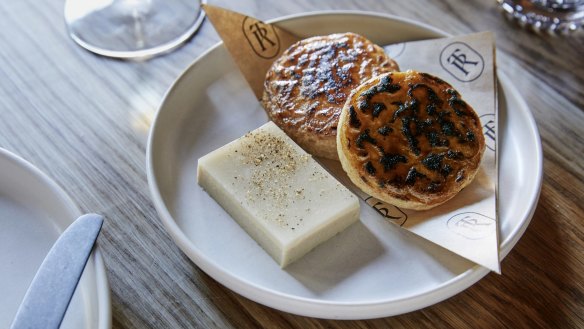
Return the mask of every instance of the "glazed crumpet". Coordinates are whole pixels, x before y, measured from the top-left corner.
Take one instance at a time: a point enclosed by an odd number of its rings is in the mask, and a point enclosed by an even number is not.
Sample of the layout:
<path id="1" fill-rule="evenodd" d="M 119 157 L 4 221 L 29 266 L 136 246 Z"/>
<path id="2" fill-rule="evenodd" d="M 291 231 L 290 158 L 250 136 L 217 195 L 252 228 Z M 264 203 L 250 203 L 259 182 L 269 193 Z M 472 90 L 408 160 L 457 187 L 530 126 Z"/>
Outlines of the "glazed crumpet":
<path id="1" fill-rule="evenodd" d="M 262 103 L 269 117 L 297 143 L 309 153 L 331 159 L 338 159 L 336 147 L 336 139 L 338 120 L 346 99 L 353 89 L 370 78 L 381 74 L 398 70 L 397 64 L 385 54 L 384 50 L 362 36 L 351 33 L 345 33 L 313 37 L 299 41 L 291 46 L 276 60 L 268 71 L 265 79 Z"/>
<path id="2" fill-rule="evenodd" d="M 411 71 L 389 73 L 370 79 L 355 89 L 348 98 L 339 120 L 337 146 L 341 164 L 354 184 L 368 194 L 388 203 L 404 208 L 420 210 L 432 208 L 450 199 L 471 182 L 478 170 L 485 147 L 480 120 L 472 107 L 465 102 L 454 88 L 443 80 L 428 74 Z"/>

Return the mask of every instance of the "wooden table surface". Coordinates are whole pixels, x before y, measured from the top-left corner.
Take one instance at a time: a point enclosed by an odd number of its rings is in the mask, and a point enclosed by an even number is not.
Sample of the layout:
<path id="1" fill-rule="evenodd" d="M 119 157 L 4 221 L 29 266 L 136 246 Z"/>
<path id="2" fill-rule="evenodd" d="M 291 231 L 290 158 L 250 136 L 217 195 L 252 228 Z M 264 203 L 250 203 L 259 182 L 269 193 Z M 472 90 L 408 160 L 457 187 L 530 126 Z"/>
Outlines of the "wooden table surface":
<path id="1" fill-rule="evenodd" d="M 0 1 L 0 146 L 27 159 L 58 182 L 84 211 L 101 213 L 108 218 L 98 242 L 106 264 L 111 292 L 113 328 L 398 328 L 449 327 L 464 328 L 584 328 L 584 160 L 584 36 L 556 37 L 527 32 L 503 19 L 494 1 L 469 0 L 421 1 L 328 0 L 324 1 L 214 1 L 210 3 L 266 20 L 286 15 L 318 10 L 358 10 L 392 14 L 430 24 L 451 34 L 462 34 L 489 30 L 495 32 L 498 51 L 498 68 L 509 77 L 529 105 L 538 125 L 544 152 L 544 177 L 540 200 L 530 225 L 522 238 L 502 263 L 503 275 L 491 274 L 460 294 L 422 310 L 387 318 L 359 321 L 338 321 L 309 318 L 280 312 L 251 301 L 225 288 L 196 267 L 178 248 L 166 233 L 150 198 L 145 167 L 146 144 L 149 121 L 172 82 L 197 56 L 220 40 L 207 20 L 193 39 L 173 53 L 144 62 L 128 62 L 99 57 L 80 48 L 67 36 L 63 18 L 63 1 L 21 1 Z"/>

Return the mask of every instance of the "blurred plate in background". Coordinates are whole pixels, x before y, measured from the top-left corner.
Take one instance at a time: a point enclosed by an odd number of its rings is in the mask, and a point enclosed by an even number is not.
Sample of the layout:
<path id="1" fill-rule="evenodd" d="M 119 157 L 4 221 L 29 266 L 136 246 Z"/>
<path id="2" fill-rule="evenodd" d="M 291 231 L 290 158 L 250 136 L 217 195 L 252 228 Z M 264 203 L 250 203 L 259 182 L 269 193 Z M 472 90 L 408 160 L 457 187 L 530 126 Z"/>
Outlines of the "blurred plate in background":
<path id="1" fill-rule="evenodd" d="M 0 328 L 9 328 L 20 304 L 35 274 L 46 255 L 58 237 L 81 213 L 74 203 L 56 183 L 29 163 L 4 149 L 0 149 L 0 268 Z M 64 318 L 61 329 L 107 329 L 111 327 L 111 313 L 109 289 L 104 264 L 98 249 L 95 249 L 89 259 L 81 279 Z"/>

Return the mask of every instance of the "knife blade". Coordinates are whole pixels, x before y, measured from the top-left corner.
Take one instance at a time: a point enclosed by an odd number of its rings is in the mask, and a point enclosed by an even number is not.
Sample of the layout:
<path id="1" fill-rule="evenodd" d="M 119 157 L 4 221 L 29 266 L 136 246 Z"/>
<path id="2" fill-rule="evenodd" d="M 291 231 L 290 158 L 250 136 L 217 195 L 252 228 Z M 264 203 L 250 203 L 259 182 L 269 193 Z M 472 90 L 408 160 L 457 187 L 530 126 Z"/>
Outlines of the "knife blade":
<path id="1" fill-rule="evenodd" d="M 12 324 L 10 329 L 30 329 L 34 328 L 55 329 L 59 328 L 86 264 L 103 223 L 103 217 L 96 214 L 85 214 L 76 219 L 61 235 L 52 247 L 43 261 L 21 303 Z"/>

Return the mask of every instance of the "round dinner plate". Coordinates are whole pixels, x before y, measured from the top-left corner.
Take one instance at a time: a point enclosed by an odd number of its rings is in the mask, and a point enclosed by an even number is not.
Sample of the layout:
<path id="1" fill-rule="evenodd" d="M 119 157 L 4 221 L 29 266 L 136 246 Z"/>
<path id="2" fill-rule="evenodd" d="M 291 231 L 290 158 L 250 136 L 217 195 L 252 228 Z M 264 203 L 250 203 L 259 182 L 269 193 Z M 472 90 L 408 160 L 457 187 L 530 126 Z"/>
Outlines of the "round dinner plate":
<path id="1" fill-rule="evenodd" d="M 0 148 L 0 305 L 0 328 L 9 328 L 21 302 L 36 272 L 50 249 L 59 236 L 81 213 L 74 203 L 60 187 L 48 177 L 29 163 L 15 155 Z M 61 329 L 71 328 L 106 329 L 111 327 L 111 314 L 109 290 L 104 264 L 99 251 L 95 249 L 89 259 L 62 323 Z"/>
<path id="2" fill-rule="evenodd" d="M 361 220 L 283 270 L 231 218 L 222 208 L 197 185 L 196 175 L 198 158 L 260 126 L 268 120 L 266 115 L 224 47 L 219 43 L 196 60 L 173 84 L 163 100 L 150 132 L 147 154 L 148 179 L 153 201 L 168 232 L 185 254 L 200 268 L 225 286 L 244 296 L 262 304 L 287 312 L 314 317 L 338 319 L 361 319 L 395 315 L 419 309 L 448 298 L 466 289 L 487 274 L 488 270 L 382 220 L 370 207 L 362 205 Z M 528 226 L 537 202 L 541 185 L 542 169 L 541 143 L 534 120 L 525 103 L 506 77 L 499 74 L 499 201 L 500 254 L 503 258 L 516 243 Z M 392 16 L 358 12 L 319 12 L 274 20 L 283 27 L 301 37 L 351 31 L 364 35 L 379 45 L 447 36 L 442 32 L 429 26 Z"/>

